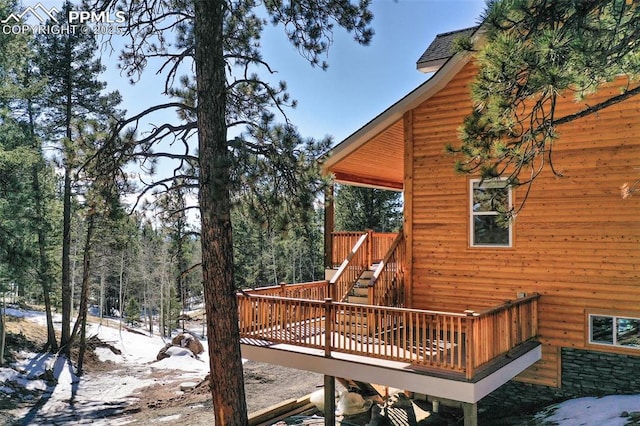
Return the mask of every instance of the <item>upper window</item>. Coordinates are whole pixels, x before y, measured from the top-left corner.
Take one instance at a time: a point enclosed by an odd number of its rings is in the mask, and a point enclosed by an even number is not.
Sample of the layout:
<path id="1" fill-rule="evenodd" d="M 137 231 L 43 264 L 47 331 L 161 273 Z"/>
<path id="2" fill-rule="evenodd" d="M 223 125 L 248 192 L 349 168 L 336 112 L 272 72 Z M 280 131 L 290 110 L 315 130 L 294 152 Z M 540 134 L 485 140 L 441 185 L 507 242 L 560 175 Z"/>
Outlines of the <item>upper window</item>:
<path id="1" fill-rule="evenodd" d="M 471 199 L 470 236 L 471 246 L 478 247 L 512 247 L 512 222 L 505 224 L 500 215 L 512 209 L 512 191 L 505 180 L 494 180 L 471 180 Z"/>
<path id="2" fill-rule="evenodd" d="M 621 316 L 601 315 L 589 314 L 589 343 L 640 349 L 640 318 Z"/>

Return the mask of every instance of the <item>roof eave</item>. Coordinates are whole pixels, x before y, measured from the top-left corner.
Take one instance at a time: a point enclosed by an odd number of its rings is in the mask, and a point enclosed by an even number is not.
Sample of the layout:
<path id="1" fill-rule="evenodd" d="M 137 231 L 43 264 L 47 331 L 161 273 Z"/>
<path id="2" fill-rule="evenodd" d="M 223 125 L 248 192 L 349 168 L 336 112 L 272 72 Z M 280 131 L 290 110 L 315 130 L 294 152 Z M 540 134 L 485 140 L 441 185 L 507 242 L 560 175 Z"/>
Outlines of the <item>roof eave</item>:
<path id="1" fill-rule="evenodd" d="M 470 54 L 464 53 L 458 53 L 446 60 L 428 80 L 409 93 L 341 142 L 329 151 L 322 162 L 322 175 L 327 175 L 333 166 L 359 148 L 376 135 L 403 117 L 404 113 L 416 107 L 442 89 L 456 73 L 460 71 L 470 59 Z"/>
<path id="2" fill-rule="evenodd" d="M 446 62 L 448 58 L 441 58 L 443 59 L 428 61 L 417 63 L 417 70 L 424 73 L 430 73 L 437 72 Z"/>

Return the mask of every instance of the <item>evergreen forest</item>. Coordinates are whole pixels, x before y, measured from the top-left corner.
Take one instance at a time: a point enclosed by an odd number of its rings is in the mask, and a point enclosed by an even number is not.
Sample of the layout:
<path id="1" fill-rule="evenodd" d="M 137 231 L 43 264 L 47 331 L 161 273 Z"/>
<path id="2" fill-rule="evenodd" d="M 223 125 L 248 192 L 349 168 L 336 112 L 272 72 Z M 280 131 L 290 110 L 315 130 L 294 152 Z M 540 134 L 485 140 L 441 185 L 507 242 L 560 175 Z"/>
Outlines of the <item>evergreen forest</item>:
<path id="1" fill-rule="evenodd" d="M 67 353 L 78 340 L 83 341 L 88 316 L 124 318 L 125 324 L 143 324 L 150 332 L 169 336 L 183 314 L 203 304 L 201 231 L 198 201 L 198 165 L 190 158 L 145 149 L 145 136 L 137 129 L 122 133 L 122 123 L 128 123 L 121 105 L 122 94 L 110 89 L 102 79 L 105 68 L 100 57 L 100 41 L 93 33 L 0 35 L 0 263 L 0 298 L 5 305 L 38 307 L 46 312 L 48 321 L 48 350 Z M 318 159 L 330 146 L 331 140 L 317 141 L 302 138 L 291 125 L 273 126 L 251 136 L 287 146 L 290 157 L 268 162 L 266 157 L 242 151 L 234 157 L 231 219 L 232 223 L 234 279 L 236 288 L 247 288 L 324 279 L 324 193 L 329 179 L 319 175 Z M 400 193 L 339 186 L 336 192 L 336 230 L 358 230 L 395 231 L 400 227 L 402 205 Z M 179 166 L 163 173 L 161 157 L 179 159 Z M 52 315 L 62 313 L 62 333 L 59 339 L 53 329 Z M 12 1 L 1 0 L 0 15 L 7 16 L 16 6 Z M 187 89 L 170 94 L 188 105 L 190 93 Z M 58 22 L 66 20 L 70 3 L 58 15 Z M 295 192 L 283 183 L 296 182 Z"/>

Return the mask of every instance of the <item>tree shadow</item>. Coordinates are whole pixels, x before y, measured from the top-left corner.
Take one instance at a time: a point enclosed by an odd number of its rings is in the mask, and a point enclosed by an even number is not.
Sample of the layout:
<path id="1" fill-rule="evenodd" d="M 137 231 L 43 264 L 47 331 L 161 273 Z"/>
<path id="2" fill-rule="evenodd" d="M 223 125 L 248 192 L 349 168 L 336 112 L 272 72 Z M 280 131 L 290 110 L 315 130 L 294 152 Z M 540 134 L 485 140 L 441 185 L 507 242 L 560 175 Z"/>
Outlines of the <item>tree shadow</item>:
<path id="1" fill-rule="evenodd" d="M 52 354 L 37 354 L 24 369 L 29 378 L 45 379 L 48 383 L 47 389 L 23 417 L 11 424 L 20 425 L 59 424 L 74 424 L 81 420 L 106 418 L 123 413 L 128 405 L 127 401 L 78 401 L 79 385 L 83 379 L 74 374 L 72 363 L 65 357 Z M 51 402 L 51 406 L 46 405 Z"/>

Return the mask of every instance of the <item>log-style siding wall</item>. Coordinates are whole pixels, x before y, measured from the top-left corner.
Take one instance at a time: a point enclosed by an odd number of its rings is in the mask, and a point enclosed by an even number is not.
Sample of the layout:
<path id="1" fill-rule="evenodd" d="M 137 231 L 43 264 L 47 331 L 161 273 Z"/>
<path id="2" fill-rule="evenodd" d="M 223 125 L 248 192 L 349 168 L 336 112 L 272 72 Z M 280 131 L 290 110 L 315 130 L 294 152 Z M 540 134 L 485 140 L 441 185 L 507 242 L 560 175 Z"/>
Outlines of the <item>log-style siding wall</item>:
<path id="1" fill-rule="evenodd" d="M 536 181 L 525 207 L 514 224 L 513 248 L 471 248 L 469 244 L 469 178 L 453 172 L 453 158 L 443 152 L 446 143 L 458 144 L 457 129 L 471 109 L 468 85 L 476 70 L 470 62 L 450 82 L 445 88 L 405 116 L 404 125 L 413 127 L 405 130 L 405 168 L 405 218 L 410 221 L 409 252 L 412 258 L 410 299 L 412 308 L 459 311 L 482 308 L 516 298 L 518 293 L 539 293 L 539 337 L 543 345 L 543 359 L 519 377 L 526 382 L 559 386 L 560 347 L 586 348 L 587 342 L 585 312 L 594 309 L 640 315 L 640 193 L 628 199 L 621 199 L 620 185 L 640 178 L 640 95 L 592 115 L 561 126 L 559 139 L 554 146 L 554 166 L 566 177 L 556 178 L 548 168 Z M 580 109 L 569 94 L 558 106 L 558 115 Z M 617 88 L 606 89 L 586 102 L 617 93 Z M 518 203 L 523 195 L 522 188 L 515 193 L 514 202 Z"/>

